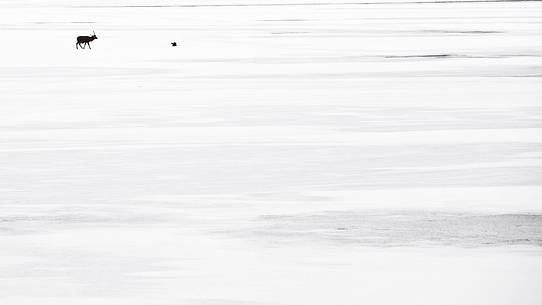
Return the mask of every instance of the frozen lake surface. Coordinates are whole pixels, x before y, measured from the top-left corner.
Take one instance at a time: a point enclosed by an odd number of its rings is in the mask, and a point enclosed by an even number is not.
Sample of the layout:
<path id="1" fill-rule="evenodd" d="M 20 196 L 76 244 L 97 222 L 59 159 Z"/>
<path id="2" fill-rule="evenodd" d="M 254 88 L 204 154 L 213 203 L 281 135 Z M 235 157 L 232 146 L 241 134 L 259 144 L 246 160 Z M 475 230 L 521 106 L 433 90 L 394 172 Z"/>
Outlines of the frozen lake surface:
<path id="1" fill-rule="evenodd" d="M 537 305 L 542 303 L 542 31 L 542 1 L 369 1 L 365 2 L 278 0 L 110 0 L 3 0 L 0 6 L 0 304 L 179 305 L 418 304 Z M 98 35 L 90 50 L 75 50 L 76 37 L 94 32 Z"/>

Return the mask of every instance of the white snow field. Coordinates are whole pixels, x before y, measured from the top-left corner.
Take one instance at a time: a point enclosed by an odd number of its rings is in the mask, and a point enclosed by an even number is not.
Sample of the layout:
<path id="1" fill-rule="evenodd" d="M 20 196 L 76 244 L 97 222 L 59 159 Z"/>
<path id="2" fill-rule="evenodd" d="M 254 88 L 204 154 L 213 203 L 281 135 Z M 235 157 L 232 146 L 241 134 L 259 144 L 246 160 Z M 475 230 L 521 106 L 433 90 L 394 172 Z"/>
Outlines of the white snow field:
<path id="1" fill-rule="evenodd" d="M 98 0 L 1 0 L 0 9 L 0 305 L 257 305 L 542 305 L 542 31 L 542 1 L 462 2 L 303 0 Z M 94 32 L 99 36 L 86 50 L 75 49 L 76 36 Z"/>

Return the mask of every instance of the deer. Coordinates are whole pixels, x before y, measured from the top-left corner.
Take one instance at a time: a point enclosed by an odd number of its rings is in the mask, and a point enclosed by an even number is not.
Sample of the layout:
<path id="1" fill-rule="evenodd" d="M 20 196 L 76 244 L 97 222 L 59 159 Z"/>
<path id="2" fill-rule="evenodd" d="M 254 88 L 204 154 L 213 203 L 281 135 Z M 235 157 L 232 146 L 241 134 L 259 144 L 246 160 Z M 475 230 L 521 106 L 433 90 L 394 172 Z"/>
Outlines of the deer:
<path id="1" fill-rule="evenodd" d="M 78 36 L 77 39 L 76 48 L 77 50 L 79 46 L 80 47 L 83 49 L 85 49 L 85 45 L 89 45 L 89 49 L 91 49 L 90 44 L 90 42 L 96 39 L 97 39 L 97 37 L 93 30 L 93 35 L 91 36 Z"/>

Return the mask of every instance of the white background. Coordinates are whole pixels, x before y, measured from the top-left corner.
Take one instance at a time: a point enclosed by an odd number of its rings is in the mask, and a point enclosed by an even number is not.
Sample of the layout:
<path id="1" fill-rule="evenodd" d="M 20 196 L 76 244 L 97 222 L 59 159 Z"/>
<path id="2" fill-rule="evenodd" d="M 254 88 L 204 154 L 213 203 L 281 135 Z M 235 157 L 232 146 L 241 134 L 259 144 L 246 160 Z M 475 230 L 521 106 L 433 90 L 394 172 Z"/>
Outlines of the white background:
<path id="1" fill-rule="evenodd" d="M 376 4 L 291 0 L 141 1 L 2 1 L 0 8 L 0 304 L 154 304 L 478 304 L 541 304 L 542 279 L 542 133 L 542 3 L 536 2 L 413 3 L 404 1 Z M 76 37 L 94 32 L 99 36 L 90 50 L 75 50 Z"/>

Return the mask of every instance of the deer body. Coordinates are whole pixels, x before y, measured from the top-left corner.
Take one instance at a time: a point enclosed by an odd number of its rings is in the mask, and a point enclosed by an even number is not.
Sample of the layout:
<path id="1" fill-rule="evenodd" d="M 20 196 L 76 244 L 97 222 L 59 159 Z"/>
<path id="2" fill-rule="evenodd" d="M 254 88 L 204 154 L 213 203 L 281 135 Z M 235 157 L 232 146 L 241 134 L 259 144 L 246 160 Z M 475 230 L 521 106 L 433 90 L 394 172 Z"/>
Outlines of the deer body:
<path id="1" fill-rule="evenodd" d="M 85 45 L 88 45 L 89 49 L 91 49 L 90 44 L 90 42 L 98 38 L 94 32 L 92 36 L 78 36 L 77 39 L 76 48 L 77 50 L 79 46 L 80 47 L 83 49 L 85 49 Z"/>

